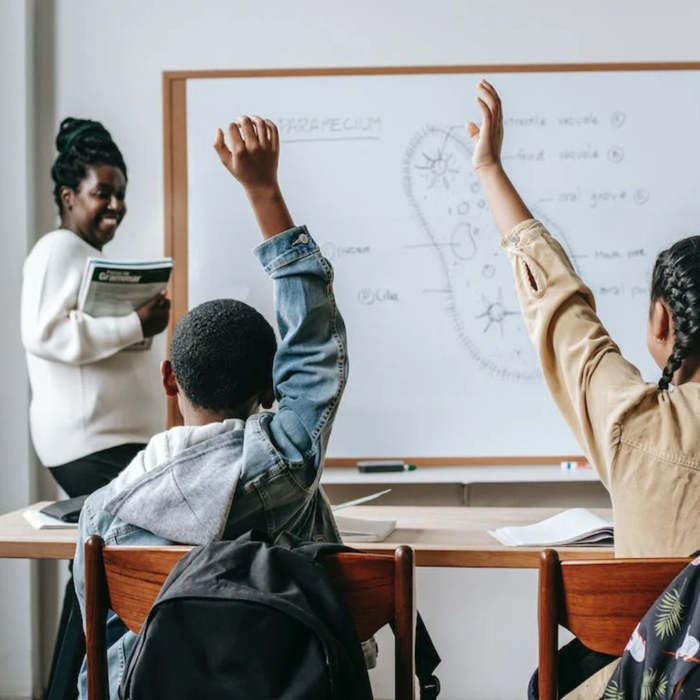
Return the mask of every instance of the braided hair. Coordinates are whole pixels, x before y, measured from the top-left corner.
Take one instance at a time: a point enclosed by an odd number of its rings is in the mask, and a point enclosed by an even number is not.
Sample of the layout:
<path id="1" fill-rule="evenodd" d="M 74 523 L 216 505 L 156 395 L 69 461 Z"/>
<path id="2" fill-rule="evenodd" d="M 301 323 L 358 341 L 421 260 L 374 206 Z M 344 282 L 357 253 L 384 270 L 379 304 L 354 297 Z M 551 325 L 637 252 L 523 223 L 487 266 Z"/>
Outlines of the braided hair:
<path id="1" fill-rule="evenodd" d="M 121 169 L 125 179 L 127 179 L 127 170 L 122 154 L 109 133 L 101 123 L 97 121 L 68 117 L 61 122 L 56 139 L 57 157 L 51 169 L 51 175 L 54 182 L 54 199 L 59 209 L 59 213 L 63 213 L 60 195 L 61 187 L 66 186 L 76 191 L 86 175 L 88 166 L 107 165 L 115 166 Z"/>
<path id="2" fill-rule="evenodd" d="M 682 240 L 660 253 L 655 264 L 652 277 L 651 298 L 652 303 L 660 299 L 666 303 L 670 311 L 674 329 L 674 346 L 658 383 L 660 390 L 667 389 L 675 373 L 687 357 L 700 353 L 700 236 L 696 235 Z"/>

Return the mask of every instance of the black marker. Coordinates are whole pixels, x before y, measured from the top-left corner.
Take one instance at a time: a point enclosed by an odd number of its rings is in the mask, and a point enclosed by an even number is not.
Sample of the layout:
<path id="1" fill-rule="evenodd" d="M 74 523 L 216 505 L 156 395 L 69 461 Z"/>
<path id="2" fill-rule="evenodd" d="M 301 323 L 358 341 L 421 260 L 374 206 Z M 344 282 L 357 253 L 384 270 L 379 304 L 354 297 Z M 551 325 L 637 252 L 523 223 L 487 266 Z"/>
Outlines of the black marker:
<path id="1" fill-rule="evenodd" d="M 416 469 L 416 464 L 407 464 L 403 461 L 391 460 L 382 460 L 374 461 L 366 460 L 364 461 L 358 461 L 357 464 L 358 470 L 363 473 L 380 473 L 395 472 L 412 471 Z"/>

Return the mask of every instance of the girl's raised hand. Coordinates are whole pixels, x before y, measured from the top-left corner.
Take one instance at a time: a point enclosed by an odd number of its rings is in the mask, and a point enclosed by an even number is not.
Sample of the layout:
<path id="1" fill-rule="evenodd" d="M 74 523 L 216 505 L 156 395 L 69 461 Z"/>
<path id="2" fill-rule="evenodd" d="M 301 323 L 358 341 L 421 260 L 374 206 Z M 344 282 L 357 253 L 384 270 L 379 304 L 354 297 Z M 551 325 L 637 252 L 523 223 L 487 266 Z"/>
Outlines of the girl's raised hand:
<path id="1" fill-rule="evenodd" d="M 279 158 L 279 137 L 277 127 L 272 121 L 255 116 L 242 116 L 228 126 L 230 148 L 227 144 L 222 130 L 218 128 L 214 147 L 222 163 L 241 184 L 248 190 L 277 188 L 277 169 Z"/>
<path id="2" fill-rule="evenodd" d="M 474 148 L 472 159 L 473 169 L 477 170 L 493 165 L 500 166 L 501 149 L 503 138 L 503 119 L 500 99 L 494 87 L 483 78 L 478 84 L 476 100 L 482 113 L 482 123 L 480 128 L 473 122 L 469 122 L 466 126 L 467 131 L 473 142 Z"/>

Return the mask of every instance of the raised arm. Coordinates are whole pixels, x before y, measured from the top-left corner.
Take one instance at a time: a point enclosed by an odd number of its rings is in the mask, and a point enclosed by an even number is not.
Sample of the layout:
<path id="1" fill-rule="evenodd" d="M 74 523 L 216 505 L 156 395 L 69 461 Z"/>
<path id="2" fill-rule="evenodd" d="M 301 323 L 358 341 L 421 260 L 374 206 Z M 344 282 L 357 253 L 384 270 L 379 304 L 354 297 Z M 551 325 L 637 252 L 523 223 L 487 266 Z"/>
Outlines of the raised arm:
<path id="1" fill-rule="evenodd" d="M 478 85 L 476 99 L 482 115 L 482 125 L 480 129 L 474 122 L 467 123 L 467 130 L 474 144 L 472 164 L 479 179 L 498 229 L 504 238 L 516 224 L 533 217 L 503 169 L 501 162 L 501 149 L 503 138 L 503 118 L 500 98 L 493 87 L 484 79 Z"/>
<path id="2" fill-rule="evenodd" d="M 619 435 L 619 426 L 624 417 L 651 390 L 643 382 L 637 370 L 623 358 L 597 316 L 593 294 L 577 275 L 563 248 L 530 213 L 501 165 L 500 153 L 503 136 L 503 118 L 500 98 L 493 87 L 483 79 L 477 87 L 477 101 L 482 114 L 481 128 L 472 122 L 466 125 L 474 144 L 473 164 L 502 238 L 502 245 L 511 260 L 520 304 L 526 327 L 538 353 L 544 377 L 556 403 L 586 454 L 596 467 L 604 483 L 609 483 L 610 472 Z"/>
<path id="3" fill-rule="evenodd" d="M 273 380 L 279 410 L 269 423 L 269 433 L 276 449 L 289 461 L 317 467 L 324 454 L 332 422 L 347 379 L 348 365 L 344 322 L 337 309 L 332 288 L 333 271 L 305 227 L 295 227 L 282 196 L 277 179 L 279 140 L 276 126 L 270 121 L 255 117 L 242 117 L 229 126 L 229 147 L 219 129 L 214 146 L 223 164 L 243 185 L 266 241 L 256 249 L 256 254 L 274 283 L 277 321 L 281 339 L 274 361 Z"/>

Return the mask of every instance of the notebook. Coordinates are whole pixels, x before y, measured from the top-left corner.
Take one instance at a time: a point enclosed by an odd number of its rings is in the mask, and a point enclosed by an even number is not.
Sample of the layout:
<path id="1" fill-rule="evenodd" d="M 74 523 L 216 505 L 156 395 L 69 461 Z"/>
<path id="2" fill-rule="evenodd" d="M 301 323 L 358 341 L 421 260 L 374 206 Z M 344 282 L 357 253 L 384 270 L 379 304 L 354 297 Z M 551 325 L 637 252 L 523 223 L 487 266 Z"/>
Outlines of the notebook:
<path id="1" fill-rule="evenodd" d="M 590 546 L 613 545 L 613 524 L 601 517 L 584 508 L 574 508 L 562 512 L 545 520 L 526 526 L 503 527 L 488 532 L 505 546 Z"/>
<path id="2" fill-rule="evenodd" d="M 89 494 L 86 494 L 75 497 L 53 502 L 42 508 L 39 512 L 62 521 L 70 523 L 78 523 L 82 507 Z"/>

